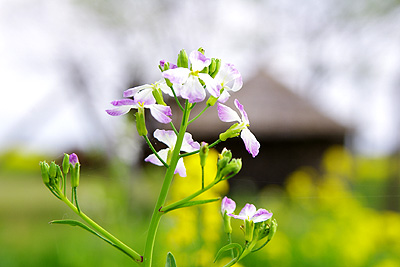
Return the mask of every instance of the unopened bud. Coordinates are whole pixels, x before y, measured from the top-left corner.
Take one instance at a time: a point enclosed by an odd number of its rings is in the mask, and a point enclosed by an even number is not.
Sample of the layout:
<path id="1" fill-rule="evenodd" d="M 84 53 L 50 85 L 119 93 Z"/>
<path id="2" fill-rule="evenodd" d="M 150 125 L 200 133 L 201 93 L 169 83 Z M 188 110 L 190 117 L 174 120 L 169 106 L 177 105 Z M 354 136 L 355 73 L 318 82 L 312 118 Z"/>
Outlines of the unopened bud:
<path id="1" fill-rule="evenodd" d="M 210 68 L 209 73 L 212 78 L 216 78 L 215 77 L 219 71 L 221 64 L 221 60 L 219 59 L 212 59 L 211 65 L 212 64 L 214 63 L 212 62 L 215 62 L 212 70 L 210 66 Z"/>
<path id="2" fill-rule="evenodd" d="M 221 177 L 224 177 L 230 175 L 235 175 L 240 171 L 242 167 L 242 163 L 241 159 L 232 159 L 226 166 L 226 167 L 221 170 Z"/>
<path id="3" fill-rule="evenodd" d="M 162 92 L 160 88 L 154 88 L 152 91 L 152 95 L 153 95 L 157 103 L 158 104 L 166 106 L 166 103 L 164 102 Z"/>
<path id="4" fill-rule="evenodd" d="M 206 142 L 202 142 L 200 146 L 199 157 L 200 155 L 200 163 L 201 167 L 204 167 L 206 163 L 206 160 L 208 156 L 209 150 L 208 144 Z"/>
<path id="5" fill-rule="evenodd" d="M 205 53 L 205 49 L 201 47 L 197 50 L 204 55 Z"/>
<path id="6" fill-rule="evenodd" d="M 183 49 L 182 49 L 179 54 L 178 56 L 177 65 L 179 67 L 188 68 L 188 56 L 185 50 Z"/>
<path id="7" fill-rule="evenodd" d="M 57 166 L 53 160 L 50 164 L 49 171 L 49 175 L 50 179 L 56 178 L 57 174 Z"/>
<path id="8" fill-rule="evenodd" d="M 50 181 L 49 172 L 49 165 L 45 162 L 40 162 L 41 172 L 43 181 L 45 185 L 48 185 Z"/>
<path id="9" fill-rule="evenodd" d="M 79 186 L 80 170 L 80 163 L 78 162 L 75 166 L 71 166 L 71 186 L 74 188 Z"/>
<path id="10" fill-rule="evenodd" d="M 218 170 L 221 170 L 226 167 L 226 166 L 231 159 L 232 158 L 232 154 L 231 151 L 224 148 L 217 163 L 217 166 Z"/>
<path id="11" fill-rule="evenodd" d="M 65 175 L 66 174 L 67 174 L 69 170 L 70 164 L 69 159 L 69 155 L 65 153 L 64 156 L 62 164 L 62 169 Z"/>
<path id="12" fill-rule="evenodd" d="M 254 228 L 254 222 L 251 220 L 247 220 L 247 219 L 243 221 L 245 222 L 244 227 L 245 239 L 247 242 L 251 242 L 253 240 Z"/>
<path id="13" fill-rule="evenodd" d="M 273 219 L 271 222 L 271 224 L 268 236 L 268 241 L 272 239 L 275 234 L 277 230 L 278 225 L 276 219 Z"/>
<path id="14" fill-rule="evenodd" d="M 224 232 L 228 234 L 232 233 L 231 219 L 232 217 L 227 215 L 229 214 L 225 211 L 224 216 L 223 214 L 224 226 Z"/>

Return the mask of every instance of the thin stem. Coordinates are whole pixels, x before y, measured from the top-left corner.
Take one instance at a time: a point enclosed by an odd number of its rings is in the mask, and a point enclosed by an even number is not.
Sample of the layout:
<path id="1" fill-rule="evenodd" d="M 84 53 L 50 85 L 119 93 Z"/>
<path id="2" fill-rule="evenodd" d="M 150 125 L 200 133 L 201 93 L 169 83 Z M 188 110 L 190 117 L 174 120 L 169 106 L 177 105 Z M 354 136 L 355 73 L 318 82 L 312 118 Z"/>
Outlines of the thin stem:
<path id="1" fill-rule="evenodd" d="M 200 150 L 196 150 L 196 151 L 185 153 L 180 155 L 181 158 L 189 156 L 195 154 L 199 153 Z M 215 146 L 221 142 L 223 142 L 219 139 L 207 147 L 211 148 Z"/>
<path id="2" fill-rule="evenodd" d="M 143 136 L 147 143 L 150 148 L 155 155 L 167 169 L 169 166 L 159 155 L 148 138 L 145 134 L 144 136 Z"/>
<path id="3" fill-rule="evenodd" d="M 169 166 L 167 169 L 162 187 L 156 204 L 154 209 L 149 228 L 145 247 L 144 254 L 144 263 L 146 267 L 150 267 L 152 265 L 152 261 L 155 239 L 159 224 L 163 213 L 161 210 L 166 200 L 170 186 L 171 185 L 175 170 L 179 159 L 179 155 L 182 144 L 188 123 L 188 118 L 190 113 L 189 108 L 189 103 L 186 99 L 180 130 L 177 136 L 177 140 L 174 148 Z"/>
<path id="4" fill-rule="evenodd" d="M 206 191 L 213 187 L 216 183 L 214 180 L 213 182 L 208 185 L 204 188 L 203 188 L 188 196 L 178 201 L 173 203 L 166 206 L 161 209 L 162 212 L 168 210 L 170 210 L 185 203 L 189 201 Z"/>
<path id="5" fill-rule="evenodd" d="M 199 114 L 188 122 L 188 124 L 190 124 L 200 117 L 210 106 L 211 105 L 207 105 Z"/>
<path id="6" fill-rule="evenodd" d="M 178 135 L 178 132 L 174 125 L 172 121 L 171 120 L 170 125 L 175 134 Z"/>
<path id="7" fill-rule="evenodd" d="M 201 166 L 202 172 L 202 189 L 204 189 L 204 166 Z"/>
<path id="8" fill-rule="evenodd" d="M 227 233 L 228 239 L 228 243 L 231 244 L 232 242 L 231 233 Z M 233 260 L 235 257 L 233 249 L 231 251 L 231 256 Z"/>
<path id="9" fill-rule="evenodd" d="M 61 195 L 61 200 L 65 203 L 79 216 L 97 232 L 113 243 L 120 249 L 127 254 L 134 260 L 138 263 L 140 263 L 143 261 L 143 257 L 138 253 L 125 244 L 92 220 L 92 219 L 82 212 L 78 211 L 78 209 L 63 195 Z"/>
<path id="10" fill-rule="evenodd" d="M 172 86 L 170 86 L 171 89 L 173 93 L 174 97 L 175 100 L 182 112 L 183 110 L 184 112 L 184 109 L 179 101 L 175 92 Z"/>

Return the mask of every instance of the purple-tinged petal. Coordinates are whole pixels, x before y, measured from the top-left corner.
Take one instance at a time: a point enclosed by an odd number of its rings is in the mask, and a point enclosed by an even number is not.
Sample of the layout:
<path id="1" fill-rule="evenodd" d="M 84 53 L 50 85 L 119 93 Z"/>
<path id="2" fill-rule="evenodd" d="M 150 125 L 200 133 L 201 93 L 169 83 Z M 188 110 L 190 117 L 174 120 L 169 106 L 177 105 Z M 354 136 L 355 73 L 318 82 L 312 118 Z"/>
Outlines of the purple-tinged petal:
<path id="1" fill-rule="evenodd" d="M 181 147 L 181 151 L 188 152 L 192 152 L 197 150 L 200 149 L 200 145 L 198 142 L 194 141 L 191 134 L 186 132 L 184 135 L 184 139 Z"/>
<path id="2" fill-rule="evenodd" d="M 110 109 L 106 110 L 107 113 L 112 116 L 118 116 L 123 115 L 129 112 L 132 106 L 119 106 L 119 107 L 112 109 Z"/>
<path id="3" fill-rule="evenodd" d="M 150 155 L 144 159 L 147 162 L 149 162 L 155 165 L 159 166 L 163 166 L 162 162 L 159 160 L 155 154 L 152 154 Z M 159 151 L 157 153 L 164 162 L 168 160 L 167 159 L 169 148 L 165 148 L 167 149 L 162 149 Z"/>
<path id="4" fill-rule="evenodd" d="M 172 97 L 174 96 L 170 87 L 168 85 L 167 86 L 165 82 L 160 82 L 158 85 L 162 92 L 166 94 L 167 94 Z"/>
<path id="5" fill-rule="evenodd" d="M 123 96 L 126 97 L 132 97 L 140 91 L 148 89 L 150 89 L 152 88 L 151 85 L 147 84 L 139 86 L 138 86 L 128 89 L 123 92 Z"/>
<path id="6" fill-rule="evenodd" d="M 234 110 L 227 106 L 223 104 L 218 103 L 217 112 L 218 110 L 218 117 L 219 117 L 221 121 L 228 122 L 235 122 L 233 121 L 241 122 L 239 115 Z"/>
<path id="7" fill-rule="evenodd" d="M 79 161 L 78 157 L 75 153 L 71 153 L 73 154 L 69 155 L 69 163 L 74 166 L 78 163 L 79 163 Z"/>
<path id="8" fill-rule="evenodd" d="M 233 64 L 225 63 L 226 64 L 222 64 L 222 66 L 218 72 L 215 78 L 220 84 L 225 84 L 239 77 L 241 77 L 241 75 L 234 65 Z"/>
<path id="9" fill-rule="evenodd" d="M 174 69 L 178 68 L 178 66 L 172 63 L 170 63 L 170 69 Z"/>
<path id="10" fill-rule="evenodd" d="M 235 106 L 239 109 L 239 110 L 242 116 L 242 119 L 241 119 L 243 123 L 247 126 L 249 125 L 249 120 L 247 114 L 244 109 L 243 105 L 241 104 L 240 103 L 236 98 L 234 101 Z"/>
<path id="11" fill-rule="evenodd" d="M 238 91 L 242 88 L 243 84 L 243 81 L 241 76 L 239 77 L 234 80 L 234 83 L 231 89 L 233 92 L 237 92 Z"/>
<path id="12" fill-rule="evenodd" d="M 221 211 L 222 215 L 224 215 L 226 210 L 227 214 L 231 214 L 235 211 L 236 207 L 236 202 L 231 199 L 225 196 L 222 201 L 221 204 Z"/>
<path id="13" fill-rule="evenodd" d="M 197 77 L 190 75 L 186 82 L 180 90 L 180 94 L 182 98 L 187 99 L 188 99 L 190 103 L 195 103 L 200 102 L 204 100 L 206 96 L 206 93 L 203 87 Z"/>
<path id="14" fill-rule="evenodd" d="M 156 104 L 156 101 L 152 93 L 153 89 L 151 86 L 149 89 L 143 90 L 137 92 L 134 97 L 134 101 L 137 103 L 143 103 L 146 105 Z"/>
<path id="15" fill-rule="evenodd" d="M 157 104 L 151 104 L 153 105 L 144 106 L 149 108 L 152 116 L 158 121 L 162 123 L 168 123 L 172 121 L 173 120 L 169 117 L 167 117 L 172 115 L 171 108 L 168 106 L 161 105 Z"/>
<path id="16" fill-rule="evenodd" d="M 252 216 L 251 220 L 255 223 L 256 223 L 260 222 L 265 221 L 271 218 L 273 214 L 264 209 L 258 209 L 254 215 Z"/>
<path id="17" fill-rule="evenodd" d="M 242 218 L 246 218 L 244 219 L 250 220 L 256 212 L 256 208 L 253 204 L 249 204 L 247 203 L 240 212 L 239 215 Z"/>
<path id="18" fill-rule="evenodd" d="M 164 68 L 166 61 L 167 60 L 160 60 L 159 64 L 162 69 L 164 69 Z"/>
<path id="19" fill-rule="evenodd" d="M 223 90 L 218 99 L 219 102 L 224 103 L 229 99 L 230 95 L 227 90 Z"/>
<path id="20" fill-rule="evenodd" d="M 244 128 L 241 132 L 241 137 L 245 145 L 246 149 L 253 157 L 253 158 L 257 156 L 259 152 L 260 144 L 255 137 L 248 128 Z"/>
<path id="21" fill-rule="evenodd" d="M 185 167 L 183 158 L 180 158 L 178 161 L 176 168 L 174 173 L 177 174 L 178 174 L 182 177 L 186 177 L 186 169 Z"/>
<path id="22" fill-rule="evenodd" d="M 162 130 L 156 129 L 154 132 L 154 137 L 165 144 L 170 148 L 174 147 L 177 139 L 177 137 L 173 130 Z"/>
<path id="23" fill-rule="evenodd" d="M 181 84 L 185 83 L 189 76 L 190 72 L 190 70 L 186 68 L 183 68 L 179 67 L 181 68 L 170 69 L 166 71 L 162 72 L 162 76 L 167 79 L 169 79 L 171 83 L 176 84 Z"/>
<path id="24" fill-rule="evenodd" d="M 192 65 L 191 66 L 193 71 L 200 71 L 204 69 L 206 67 L 210 65 L 211 61 L 211 59 L 207 58 L 205 55 L 198 51 L 192 51 L 189 56 L 190 61 Z"/>
<path id="25" fill-rule="evenodd" d="M 221 85 L 216 82 L 209 74 L 201 73 L 199 73 L 199 78 L 205 83 L 206 87 L 206 88 L 211 95 L 217 98 L 219 97 L 220 93 Z"/>
<path id="26" fill-rule="evenodd" d="M 123 99 L 119 100 L 116 100 L 111 102 L 112 105 L 115 106 L 126 106 L 130 105 L 135 106 L 136 104 L 136 102 L 134 100 L 130 99 Z"/>

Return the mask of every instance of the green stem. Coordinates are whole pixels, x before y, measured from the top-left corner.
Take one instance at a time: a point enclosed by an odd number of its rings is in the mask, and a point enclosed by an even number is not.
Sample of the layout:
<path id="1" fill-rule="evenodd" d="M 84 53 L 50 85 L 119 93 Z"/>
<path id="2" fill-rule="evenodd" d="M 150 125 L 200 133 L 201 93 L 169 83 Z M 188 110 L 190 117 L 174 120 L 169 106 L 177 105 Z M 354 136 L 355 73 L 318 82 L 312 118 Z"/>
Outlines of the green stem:
<path id="1" fill-rule="evenodd" d="M 175 127 L 172 121 L 171 120 L 170 125 L 172 129 L 175 133 L 177 136 L 178 134 L 178 132 Z"/>
<path id="2" fill-rule="evenodd" d="M 168 193 L 174 174 L 180 155 L 179 155 L 182 144 L 188 123 L 189 113 L 189 103 L 186 99 L 185 108 L 183 114 L 181 125 L 179 132 L 177 136 L 177 140 L 174 148 L 169 166 L 167 169 L 162 187 L 156 204 L 154 209 L 149 228 L 145 247 L 144 254 L 144 266 L 148 267 L 152 266 L 152 261 L 155 239 L 161 217 L 163 214 L 161 210 L 166 200 Z"/>
<path id="3" fill-rule="evenodd" d="M 146 135 L 143 136 L 147 143 L 150 148 L 157 158 L 160 160 L 163 165 L 167 168 L 169 167 L 167 163 L 161 158 L 155 149 L 150 141 Z"/>
<path id="4" fill-rule="evenodd" d="M 196 150 L 196 151 L 185 153 L 180 155 L 181 158 L 189 156 L 195 154 L 199 153 L 200 150 Z M 219 139 L 207 147 L 211 148 L 215 146 L 221 142 L 223 141 Z"/>
<path id="5" fill-rule="evenodd" d="M 198 115 L 188 122 L 188 124 L 190 124 L 200 117 L 210 106 L 211 105 L 207 105 Z"/>
<path id="6" fill-rule="evenodd" d="M 127 254 L 138 263 L 140 263 L 143 261 L 143 257 L 138 253 L 125 244 L 114 236 L 99 225 L 95 222 L 89 217 L 85 214 L 77 209 L 64 195 L 61 195 L 61 200 L 65 203 L 79 216 L 97 232 L 113 243 L 124 252 Z"/>
<path id="7" fill-rule="evenodd" d="M 213 187 L 216 183 L 214 180 L 213 182 L 208 185 L 202 189 L 201 189 L 190 195 L 178 201 L 166 206 L 161 209 L 161 212 L 163 212 L 167 210 L 170 210 L 185 203 L 189 201 L 206 191 Z"/>

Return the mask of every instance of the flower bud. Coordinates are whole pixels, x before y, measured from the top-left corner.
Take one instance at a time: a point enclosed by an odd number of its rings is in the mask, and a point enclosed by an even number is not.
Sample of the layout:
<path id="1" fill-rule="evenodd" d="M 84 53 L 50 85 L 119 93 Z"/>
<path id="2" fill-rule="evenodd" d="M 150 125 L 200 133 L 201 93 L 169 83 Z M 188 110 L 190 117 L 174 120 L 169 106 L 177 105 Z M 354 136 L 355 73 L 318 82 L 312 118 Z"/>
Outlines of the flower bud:
<path id="1" fill-rule="evenodd" d="M 177 65 L 179 67 L 188 68 L 188 56 L 185 50 L 183 49 L 182 49 L 179 54 L 178 56 Z"/>
<path id="2" fill-rule="evenodd" d="M 40 162 L 41 172 L 43 181 L 45 185 L 48 185 L 50 181 L 49 172 L 49 165 L 45 162 Z"/>
<path id="3" fill-rule="evenodd" d="M 275 234 L 277 230 L 278 225 L 276 219 L 273 219 L 271 222 L 271 224 L 268 236 L 268 241 L 270 241 L 273 237 Z"/>
<path id="4" fill-rule="evenodd" d="M 50 179 L 52 179 L 56 178 L 57 174 L 57 166 L 54 161 L 52 161 L 49 168 L 49 175 Z"/>
<path id="5" fill-rule="evenodd" d="M 152 95 L 153 95 L 157 103 L 158 104 L 166 106 L 166 103 L 164 102 L 162 92 L 160 88 L 154 88 L 152 91 Z"/>
<path id="6" fill-rule="evenodd" d="M 224 224 L 224 232 L 228 234 L 231 234 L 232 232 L 231 219 L 232 219 L 231 215 L 230 217 L 226 211 L 223 216 Z"/>
<path id="7" fill-rule="evenodd" d="M 197 50 L 204 55 L 205 53 L 205 49 L 201 47 Z"/>
<path id="8" fill-rule="evenodd" d="M 216 78 L 215 77 L 219 71 L 219 70 L 221 66 L 221 60 L 219 59 L 212 59 L 211 65 L 212 64 L 214 63 L 212 62 L 215 62 L 213 67 L 211 70 L 211 66 L 209 70 L 209 74 L 212 78 Z"/>
<path id="9" fill-rule="evenodd" d="M 231 159 L 232 158 L 232 154 L 231 151 L 224 148 L 217 163 L 217 167 L 220 172 L 228 163 Z"/>
<path id="10" fill-rule="evenodd" d="M 64 154 L 64 159 L 63 157 L 62 167 L 64 174 L 67 174 L 69 170 L 70 164 L 69 159 L 69 155 L 65 153 Z"/>
<path id="11" fill-rule="evenodd" d="M 74 153 L 72 154 L 71 154 L 69 158 L 71 175 L 71 185 L 73 188 L 79 186 L 80 170 L 80 165 L 79 160 L 76 154 Z"/>
<path id="12" fill-rule="evenodd" d="M 145 123 L 145 113 L 143 105 L 139 105 L 138 111 L 136 114 L 136 125 L 138 133 L 141 136 L 146 136 L 148 132 L 147 131 Z"/>
<path id="13" fill-rule="evenodd" d="M 200 155 L 200 163 L 201 167 L 204 167 L 206 163 L 206 160 L 208 156 L 209 150 L 208 144 L 206 142 L 202 142 L 200 146 L 199 157 Z"/>
<path id="14" fill-rule="evenodd" d="M 229 138 L 238 137 L 242 129 L 242 127 L 240 127 L 238 123 L 235 123 L 227 130 L 219 135 L 219 139 L 222 141 L 226 141 Z"/>
<path id="15" fill-rule="evenodd" d="M 166 60 L 161 60 L 159 63 L 159 68 L 162 72 L 168 70 L 169 68 L 169 62 L 164 61 Z"/>
<path id="16" fill-rule="evenodd" d="M 242 167 L 242 163 L 241 159 L 232 159 L 221 171 L 221 177 L 223 177 L 231 175 L 235 175 L 240 171 Z"/>

